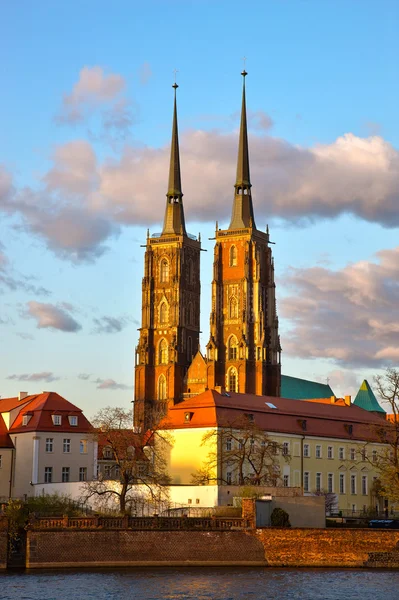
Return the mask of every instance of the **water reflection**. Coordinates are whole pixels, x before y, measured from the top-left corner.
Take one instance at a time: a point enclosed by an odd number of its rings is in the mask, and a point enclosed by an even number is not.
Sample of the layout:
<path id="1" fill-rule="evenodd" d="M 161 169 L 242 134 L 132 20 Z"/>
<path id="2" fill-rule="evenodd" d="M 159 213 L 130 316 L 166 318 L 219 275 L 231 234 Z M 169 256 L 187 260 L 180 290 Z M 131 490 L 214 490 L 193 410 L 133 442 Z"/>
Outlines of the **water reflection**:
<path id="1" fill-rule="evenodd" d="M 148 569 L 100 570 L 80 571 L 62 570 L 53 571 L 9 572 L 0 575 L 0 598 L 6 600 L 91 600 L 135 599 L 140 600 L 245 600 L 250 599 L 289 600 L 396 600 L 399 596 L 399 572 L 394 571 L 364 570 L 284 569 L 238 568 L 152 568 Z"/>

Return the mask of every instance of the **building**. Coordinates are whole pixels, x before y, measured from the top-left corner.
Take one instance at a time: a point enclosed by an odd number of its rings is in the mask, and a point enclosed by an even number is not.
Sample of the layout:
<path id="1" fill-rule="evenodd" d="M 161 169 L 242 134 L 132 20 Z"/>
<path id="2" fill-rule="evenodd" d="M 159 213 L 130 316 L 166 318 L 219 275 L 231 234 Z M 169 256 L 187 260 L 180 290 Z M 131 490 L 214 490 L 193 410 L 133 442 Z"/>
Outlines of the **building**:
<path id="1" fill-rule="evenodd" d="M 148 426 L 155 404 L 173 406 L 184 398 L 219 386 L 235 392 L 274 396 L 280 396 L 281 355 L 275 294 L 274 269 L 268 227 L 264 233 L 256 227 L 252 198 L 247 127 L 245 80 L 247 73 L 243 71 L 242 105 L 236 179 L 231 221 L 227 230 L 221 230 L 216 225 L 209 341 L 205 357 L 199 352 L 200 315 L 200 239 L 186 232 L 181 181 L 176 100 L 177 83 L 173 86 L 175 90 L 169 180 L 162 233 L 147 237 L 142 288 L 142 319 L 139 342 L 136 351 L 135 380 L 135 424 Z"/>
<path id="2" fill-rule="evenodd" d="M 385 446 L 380 443 L 377 430 L 381 425 L 381 418 L 352 404 L 349 397 L 304 401 L 209 390 L 169 408 L 164 427 L 172 431 L 174 444 L 169 451 L 169 470 L 174 484 L 187 485 L 195 481 L 194 475 L 206 471 L 206 466 L 210 464 L 214 472 L 209 475 L 209 483 L 222 487 L 225 501 L 230 488 L 232 496 L 238 484 L 257 483 L 247 452 L 244 465 L 245 482 L 238 481 L 237 460 L 241 446 L 247 443 L 254 445 L 252 459 L 256 460 L 256 444 L 276 444 L 276 453 L 270 479 L 264 478 L 262 484 L 302 488 L 305 495 L 325 493 L 331 494 L 334 512 L 355 513 L 382 506 L 373 493 L 373 483 L 379 475 L 373 464 L 377 461 L 378 453 L 384 452 Z M 264 432 L 266 437 L 258 437 L 257 431 Z M 244 424 L 245 420 L 252 425 L 250 429 Z M 250 436 L 245 437 L 245 431 L 251 431 Z"/>
<path id="3" fill-rule="evenodd" d="M 2 466 L 0 470 L 0 490 L 3 498 L 16 497 L 20 498 L 54 491 L 54 485 L 85 481 L 92 478 L 96 473 L 97 446 L 91 435 L 92 427 L 80 409 L 55 392 L 44 392 L 32 395 L 21 392 L 18 397 L 0 399 L 0 433 L 2 460 Z"/>

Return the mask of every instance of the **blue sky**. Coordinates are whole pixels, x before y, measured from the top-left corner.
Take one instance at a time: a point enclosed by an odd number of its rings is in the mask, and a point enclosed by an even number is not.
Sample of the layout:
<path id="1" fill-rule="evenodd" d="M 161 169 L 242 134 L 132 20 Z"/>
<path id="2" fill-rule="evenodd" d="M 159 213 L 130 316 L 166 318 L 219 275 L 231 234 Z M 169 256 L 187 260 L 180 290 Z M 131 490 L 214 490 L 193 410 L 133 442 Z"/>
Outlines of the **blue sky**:
<path id="1" fill-rule="evenodd" d="M 247 102 L 250 126 L 250 154 L 257 227 L 271 224 L 285 374 L 328 380 L 338 393 L 353 393 L 363 379 L 399 362 L 399 184 L 398 55 L 399 5 L 397 1 L 277 0 L 246 2 L 222 1 L 74 2 L 31 1 L 6 3 L 0 8 L 2 71 L 0 162 L 0 396 L 54 389 L 84 409 L 89 417 L 105 404 L 128 406 L 132 398 L 134 350 L 140 318 L 140 290 L 146 229 L 159 232 L 165 199 L 171 123 L 173 70 L 177 68 L 182 175 L 187 229 L 202 236 L 202 314 L 203 345 L 207 342 L 211 275 L 214 223 L 228 221 L 233 191 L 243 56 L 247 56 Z"/>

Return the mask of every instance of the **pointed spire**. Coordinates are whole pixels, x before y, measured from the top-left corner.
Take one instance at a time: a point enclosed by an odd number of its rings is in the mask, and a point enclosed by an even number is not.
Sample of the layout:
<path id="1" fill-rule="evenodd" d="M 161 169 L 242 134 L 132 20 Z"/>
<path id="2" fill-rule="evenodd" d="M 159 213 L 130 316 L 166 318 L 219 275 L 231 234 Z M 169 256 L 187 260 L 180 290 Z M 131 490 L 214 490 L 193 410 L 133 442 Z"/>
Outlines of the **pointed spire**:
<path id="1" fill-rule="evenodd" d="M 181 183 L 180 160 L 178 133 L 176 92 L 178 87 L 176 81 L 172 86 L 174 89 L 174 104 L 171 147 L 169 175 L 168 190 L 166 195 L 167 199 L 162 235 L 171 234 L 176 235 L 186 235 L 184 213 L 182 201 L 183 196 Z"/>
<path id="2" fill-rule="evenodd" d="M 231 221 L 229 229 L 252 228 L 256 229 L 252 202 L 249 161 L 248 137 L 247 126 L 246 101 L 245 79 L 248 73 L 244 69 L 241 74 L 243 78 L 242 104 L 240 130 L 235 189 L 235 197 L 234 201 Z"/>
<path id="3" fill-rule="evenodd" d="M 243 81 L 242 105 L 238 156 L 236 180 L 235 186 L 236 190 L 243 189 L 247 189 L 251 187 L 250 179 L 249 158 L 248 144 L 247 123 L 246 106 L 245 83 L 245 78 L 247 74 L 245 69 L 242 71 Z"/>

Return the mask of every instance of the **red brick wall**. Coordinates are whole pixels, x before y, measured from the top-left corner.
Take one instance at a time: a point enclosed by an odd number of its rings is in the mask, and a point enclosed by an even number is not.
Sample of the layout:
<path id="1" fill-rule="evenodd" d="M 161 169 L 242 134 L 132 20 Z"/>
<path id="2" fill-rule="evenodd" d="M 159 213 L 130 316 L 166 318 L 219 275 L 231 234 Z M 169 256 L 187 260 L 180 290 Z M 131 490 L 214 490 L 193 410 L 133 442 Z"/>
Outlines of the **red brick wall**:
<path id="1" fill-rule="evenodd" d="M 369 560 L 369 553 L 392 553 L 399 542 L 399 531 L 355 529 L 281 529 L 269 528 L 257 530 L 255 535 L 263 544 L 265 551 L 265 557 L 268 565 L 275 567 L 285 566 L 290 567 L 363 567 Z"/>
<path id="2" fill-rule="evenodd" d="M 183 565 L 187 564 L 228 565 L 264 565 L 264 551 L 261 543 L 256 537 L 240 531 L 218 532 L 184 531 L 169 531 L 91 530 L 31 531 L 27 535 L 27 568 L 52 567 L 149 565 Z"/>

